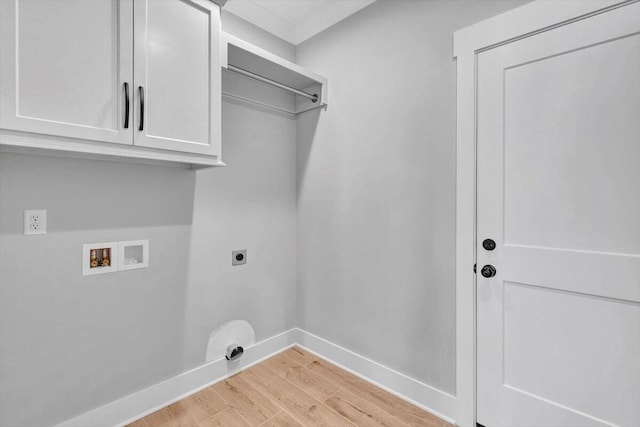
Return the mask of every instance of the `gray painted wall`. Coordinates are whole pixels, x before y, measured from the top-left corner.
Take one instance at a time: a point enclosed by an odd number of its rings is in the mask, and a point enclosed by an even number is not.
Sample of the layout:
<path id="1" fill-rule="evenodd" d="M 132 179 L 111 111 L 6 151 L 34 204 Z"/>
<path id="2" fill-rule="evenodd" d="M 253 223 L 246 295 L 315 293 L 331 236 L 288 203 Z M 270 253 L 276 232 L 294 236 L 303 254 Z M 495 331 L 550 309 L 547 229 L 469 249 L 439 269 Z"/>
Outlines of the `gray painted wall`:
<path id="1" fill-rule="evenodd" d="M 238 318 L 251 321 L 260 340 L 295 326 L 295 234 L 296 230 L 295 155 L 295 121 L 291 118 L 225 101 L 223 105 L 223 157 L 228 167 L 195 171 L 166 167 L 0 153 L 0 426 L 37 426 L 52 425 L 204 363 L 208 335 L 219 323 Z M 83 243 L 150 239 L 150 268 L 88 277 L 81 276 L 81 247 Z M 23 209 L 47 208 L 49 234 L 42 236 L 23 236 Z M 293 57 L 293 46 L 266 34 L 261 45 L 258 30 L 250 26 L 254 43 Z M 259 87 L 261 99 L 285 105 L 293 103 L 292 97 Z M 231 249 L 248 248 L 248 265 L 231 268 Z M 226 87 L 242 84 L 227 77 Z M 225 23 L 226 30 L 234 33 L 234 24 Z M 242 37 L 248 30 L 242 27 L 237 35 Z"/>
<path id="2" fill-rule="evenodd" d="M 452 34 L 456 30 L 525 3 L 518 1 L 454 1 L 380 0 L 297 47 L 297 63 L 329 78 L 329 109 L 316 117 L 309 115 L 298 121 L 298 316 L 300 327 L 451 394 L 455 392 L 455 65 L 452 59 Z"/>
<path id="3" fill-rule="evenodd" d="M 0 424 L 4 426 L 27 426 L 50 425 L 180 372 L 180 340 L 182 336 L 190 229 L 193 207 L 194 173 L 182 169 L 0 153 L 0 364 Z M 150 239 L 150 268 L 95 276 L 82 277 L 82 243 Z M 23 209 L 47 208 L 48 235 L 23 236 Z"/>
<path id="4" fill-rule="evenodd" d="M 227 12 L 223 9 L 221 16 L 222 22 L 222 30 L 226 32 L 269 51 L 290 61 L 295 61 L 295 46 L 265 31 L 251 23 L 240 18 L 232 14 Z"/>
<path id="5" fill-rule="evenodd" d="M 184 370 L 204 364 L 210 333 L 224 322 L 242 318 L 253 325 L 258 341 L 296 326 L 296 126 L 294 117 L 223 97 L 223 161 L 228 165 L 223 168 L 198 170 L 195 180 L 194 212 L 191 233 L 188 288 L 186 294 L 182 365 Z M 295 108 L 293 95 L 244 77 L 224 71 L 222 90 L 289 110 Z M 230 14 L 223 14 L 223 30 L 292 60 L 296 51 L 293 46 Z M 236 249 L 247 249 L 247 265 L 231 266 L 231 252 Z"/>
<path id="6" fill-rule="evenodd" d="M 260 340 L 297 325 L 445 391 L 454 392 L 453 241 L 455 126 L 455 66 L 451 59 L 451 33 L 457 29 L 521 4 L 513 2 L 380 1 L 295 49 L 245 22 L 223 21 L 224 29 L 292 60 L 297 53 L 301 64 L 330 78 L 330 110 L 302 115 L 297 124 L 291 118 L 226 100 L 223 105 L 223 156 L 228 168 L 193 171 L 164 167 L 0 153 L 0 425 L 51 425 L 203 363 L 209 333 L 221 322 L 238 318 L 253 322 Z M 80 245 L 85 242 L 142 239 L 151 240 L 151 268 L 83 278 L 80 272 Z M 50 233 L 45 236 L 22 236 L 22 210 L 29 208 L 47 208 Z M 231 268 L 231 249 L 248 248 L 248 265 Z M 258 96 L 284 105 L 291 100 L 262 88 Z M 246 88 L 247 83 L 226 76 L 227 84 Z"/>
<path id="7" fill-rule="evenodd" d="M 207 169 L 197 171 L 189 271 L 190 275 L 187 299 L 184 356 L 184 367 L 195 367 L 204 363 L 209 335 L 221 323 L 235 319 L 245 319 L 255 327 L 257 341 L 296 326 L 296 183 L 296 131 L 294 118 L 262 110 L 257 110 L 244 104 L 225 102 L 223 108 L 223 159 L 228 166 L 221 169 Z M 231 266 L 231 252 L 236 249 L 247 249 L 247 265 Z M 293 108 L 293 99 L 287 95 L 289 100 L 288 108 Z M 235 84 L 245 83 L 243 78 L 238 78 Z"/>

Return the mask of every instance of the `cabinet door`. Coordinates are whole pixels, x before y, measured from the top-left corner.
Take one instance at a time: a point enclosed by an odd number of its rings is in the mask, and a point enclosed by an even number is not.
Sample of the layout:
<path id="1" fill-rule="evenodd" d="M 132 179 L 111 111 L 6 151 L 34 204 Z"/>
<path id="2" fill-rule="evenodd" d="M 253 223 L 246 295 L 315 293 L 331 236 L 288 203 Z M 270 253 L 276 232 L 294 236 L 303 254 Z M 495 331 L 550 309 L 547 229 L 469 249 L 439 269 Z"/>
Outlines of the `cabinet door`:
<path id="1" fill-rule="evenodd" d="M 133 0 L 1 0 L 0 5 L 0 128 L 132 145 L 133 125 L 131 114 L 126 128 L 126 104 L 125 83 L 129 85 L 129 95 L 132 108 L 133 46 Z"/>
<path id="2" fill-rule="evenodd" d="M 134 145 L 169 150 L 214 155 L 220 155 L 221 74 L 219 53 L 220 15 L 219 7 L 207 0 L 134 0 L 135 98 L 136 102 L 135 113 Z"/>

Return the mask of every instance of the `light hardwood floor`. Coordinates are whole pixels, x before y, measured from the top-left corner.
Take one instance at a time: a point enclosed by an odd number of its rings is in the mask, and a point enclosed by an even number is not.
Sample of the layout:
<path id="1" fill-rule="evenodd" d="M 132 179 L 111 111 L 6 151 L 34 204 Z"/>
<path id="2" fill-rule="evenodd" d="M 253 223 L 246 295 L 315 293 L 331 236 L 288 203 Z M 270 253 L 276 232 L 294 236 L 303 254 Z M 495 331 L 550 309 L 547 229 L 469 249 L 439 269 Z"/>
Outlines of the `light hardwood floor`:
<path id="1" fill-rule="evenodd" d="M 416 426 L 439 427 L 453 427 L 452 425 L 329 363 L 295 346 L 224 381 L 218 383 L 132 423 L 128 427 L 207 427 L 212 426 L 235 427 L 259 426 L 263 427 L 290 426 L 380 426 L 399 427 Z"/>

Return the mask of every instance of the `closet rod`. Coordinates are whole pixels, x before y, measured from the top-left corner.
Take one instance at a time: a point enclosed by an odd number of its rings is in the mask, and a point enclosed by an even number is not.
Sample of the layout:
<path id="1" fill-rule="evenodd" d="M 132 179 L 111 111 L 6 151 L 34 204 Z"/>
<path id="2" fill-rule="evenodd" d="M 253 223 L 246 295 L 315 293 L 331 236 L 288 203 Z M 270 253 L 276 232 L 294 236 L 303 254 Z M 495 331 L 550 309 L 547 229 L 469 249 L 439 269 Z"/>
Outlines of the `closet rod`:
<path id="1" fill-rule="evenodd" d="M 318 94 L 310 94 L 291 87 L 251 72 L 235 66 L 228 64 L 228 70 L 232 71 L 245 76 L 268 84 L 282 89 L 304 97 L 310 99 L 314 103 L 318 101 Z"/>
<path id="2" fill-rule="evenodd" d="M 226 91 L 222 91 L 222 95 L 228 98 L 237 100 L 253 105 L 272 110 L 289 115 L 295 117 L 298 113 L 281 108 L 268 104 L 234 94 Z"/>

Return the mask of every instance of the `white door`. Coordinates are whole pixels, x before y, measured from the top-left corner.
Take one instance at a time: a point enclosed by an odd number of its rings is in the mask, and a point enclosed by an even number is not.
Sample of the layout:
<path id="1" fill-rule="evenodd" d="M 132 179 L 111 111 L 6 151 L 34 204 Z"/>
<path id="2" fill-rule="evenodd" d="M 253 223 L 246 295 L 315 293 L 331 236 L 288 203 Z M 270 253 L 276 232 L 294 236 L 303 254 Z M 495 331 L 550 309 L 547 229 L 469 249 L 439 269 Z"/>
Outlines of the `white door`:
<path id="1" fill-rule="evenodd" d="M 486 426 L 640 426 L 640 2 L 575 22 L 478 54 L 477 133 L 477 422 Z M 496 269 L 495 277 L 482 277 L 481 268 L 491 265 Z M 496 242 L 495 250 L 484 249 L 485 238 Z"/>
<path id="2" fill-rule="evenodd" d="M 220 35 L 218 6 L 208 0 L 134 0 L 135 30 L 134 40 L 135 48 L 135 95 L 136 99 L 134 145 L 170 150 L 215 155 L 220 154 L 221 75 L 219 45 Z"/>
<path id="3" fill-rule="evenodd" d="M 125 85 L 128 85 L 130 103 L 132 94 L 133 58 L 132 34 L 133 30 L 133 6 L 131 0 L 1 0 L 0 5 L 0 128 L 118 143 L 132 144 L 132 131 L 131 114 L 128 124 Z"/>

